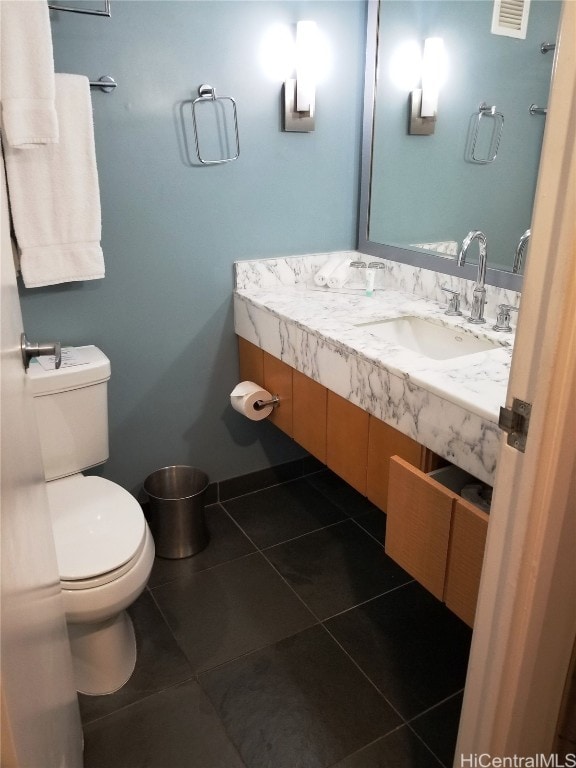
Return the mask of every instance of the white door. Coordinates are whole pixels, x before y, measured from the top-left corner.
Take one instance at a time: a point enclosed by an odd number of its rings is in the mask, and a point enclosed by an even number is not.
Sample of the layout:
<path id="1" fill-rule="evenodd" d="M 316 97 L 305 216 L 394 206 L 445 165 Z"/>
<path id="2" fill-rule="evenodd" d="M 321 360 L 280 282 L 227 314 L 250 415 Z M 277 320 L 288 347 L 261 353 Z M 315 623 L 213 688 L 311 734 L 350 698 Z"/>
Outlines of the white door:
<path id="1" fill-rule="evenodd" d="M 19 347 L 22 322 L 9 234 L 4 168 L 0 157 L 1 197 L 1 278 L 0 282 L 1 326 L 1 565 L 1 696 L 2 744 L 1 765 L 6 768 L 80 768 L 82 764 L 82 737 L 77 697 L 73 682 L 72 667 L 42 469 L 39 441 L 32 400 L 21 360 Z"/>

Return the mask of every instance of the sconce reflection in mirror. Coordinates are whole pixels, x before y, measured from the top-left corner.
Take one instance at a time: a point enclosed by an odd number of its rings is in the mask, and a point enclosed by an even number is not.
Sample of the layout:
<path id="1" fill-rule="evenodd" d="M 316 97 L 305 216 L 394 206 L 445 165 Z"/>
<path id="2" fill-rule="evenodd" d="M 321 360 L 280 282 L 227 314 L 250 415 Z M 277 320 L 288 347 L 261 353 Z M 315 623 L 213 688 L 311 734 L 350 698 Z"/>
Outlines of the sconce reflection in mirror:
<path id="1" fill-rule="evenodd" d="M 410 106 L 409 135 L 430 135 L 434 133 L 437 118 L 439 90 L 444 81 L 446 73 L 446 59 L 443 38 L 436 37 L 425 39 L 421 70 L 421 88 L 412 90 L 410 94 Z"/>
<path id="2" fill-rule="evenodd" d="M 317 24 L 313 21 L 301 21 L 297 23 L 296 40 L 296 78 L 286 80 L 284 84 L 284 131 L 311 132 L 315 130 L 315 96 L 316 84 L 315 61 L 317 54 Z"/>

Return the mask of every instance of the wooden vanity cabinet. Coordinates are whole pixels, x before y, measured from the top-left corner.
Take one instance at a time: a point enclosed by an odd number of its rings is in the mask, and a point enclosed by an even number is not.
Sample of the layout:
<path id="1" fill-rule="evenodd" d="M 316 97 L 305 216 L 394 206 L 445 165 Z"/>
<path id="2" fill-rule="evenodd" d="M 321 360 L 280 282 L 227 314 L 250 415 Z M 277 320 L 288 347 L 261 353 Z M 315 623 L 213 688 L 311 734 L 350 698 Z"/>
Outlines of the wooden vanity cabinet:
<path id="1" fill-rule="evenodd" d="M 470 626 L 473 625 L 488 523 L 488 515 L 460 497 L 459 492 L 467 482 L 475 482 L 473 477 L 453 466 L 437 470 L 444 460 L 410 438 L 239 336 L 240 374 L 242 379 L 251 380 L 280 397 L 280 404 L 268 418 L 272 422 L 387 514 L 386 553 Z"/>
<path id="2" fill-rule="evenodd" d="M 260 383 L 269 391 L 280 396 L 280 406 L 274 410 L 269 419 L 298 443 L 381 509 L 386 512 L 388 491 L 388 469 L 391 456 L 398 455 L 425 472 L 439 458 L 416 442 L 325 387 L 239 336 L 240 378 Z"/>
<path id="3" fill-rule="evenodd" d="M 446 485 L 416 468 L 402 458 L 395 456 L 390 461 L 388 512 L 385 550 L 387 554 L 469 625 L 473 626 L 488 524 L 488 514 L 461 498 L 457 490 L 474 479 L 454 466 L 433 474 L 440 478 L 445 471 Z"/>

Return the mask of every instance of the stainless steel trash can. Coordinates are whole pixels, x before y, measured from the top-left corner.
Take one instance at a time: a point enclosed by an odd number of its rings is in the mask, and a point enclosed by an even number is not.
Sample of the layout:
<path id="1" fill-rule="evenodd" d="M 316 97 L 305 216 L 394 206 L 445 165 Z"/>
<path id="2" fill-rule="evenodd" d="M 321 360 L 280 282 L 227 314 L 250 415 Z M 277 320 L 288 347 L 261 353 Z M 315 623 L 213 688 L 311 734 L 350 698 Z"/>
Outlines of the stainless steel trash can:
<path id="1" fill-rule="evenodd" d="M 199 552 L 207 546 L 209 540 L 204 517 L 205 495 L 209 480 L 207 475 L 201 470 L 186 465 L 176 465 L 159 469 L 148 476 L 144 482 L 144 489 L 149 498 L 148 521 L 155 542 L 156 554 L 161 557 L 172 559 L 186 558 Z"/>

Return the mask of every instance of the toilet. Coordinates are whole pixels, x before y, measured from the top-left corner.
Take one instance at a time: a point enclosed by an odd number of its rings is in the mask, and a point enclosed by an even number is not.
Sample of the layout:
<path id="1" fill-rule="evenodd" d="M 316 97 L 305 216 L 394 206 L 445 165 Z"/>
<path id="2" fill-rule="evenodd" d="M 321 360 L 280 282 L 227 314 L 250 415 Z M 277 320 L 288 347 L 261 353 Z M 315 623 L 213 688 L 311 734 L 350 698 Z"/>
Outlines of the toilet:
<path id="1" fill-rule="evenodd" d="M 154 561 L 154 543 L 140 505 L 131 494 L 113 482 L 97 476 L 84 476 L 82 472 L 105 462 L 108 457 L 107 383 L 110 377 L 110 361 L 95 345 L 73 348 L 59 370 L 47 370 L 48 365 L 38 359 L 32 361 L 28 370 L 38 424 L 46 485 L 77 690 L 88 695 L 110 694 L 121 688 L 131 676 L 136 662 L 136 646 L 133 625 L 125 609 L 144 591 Z"/>

